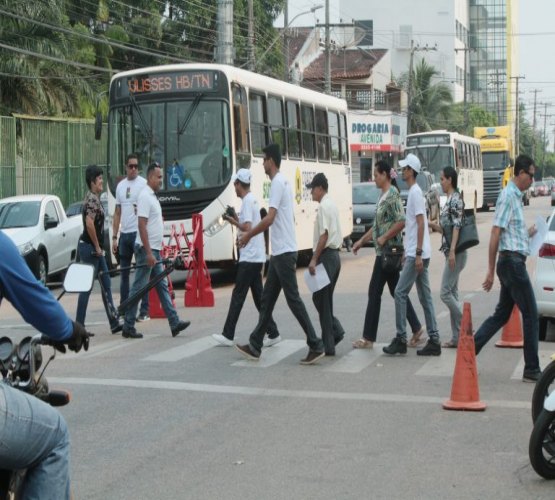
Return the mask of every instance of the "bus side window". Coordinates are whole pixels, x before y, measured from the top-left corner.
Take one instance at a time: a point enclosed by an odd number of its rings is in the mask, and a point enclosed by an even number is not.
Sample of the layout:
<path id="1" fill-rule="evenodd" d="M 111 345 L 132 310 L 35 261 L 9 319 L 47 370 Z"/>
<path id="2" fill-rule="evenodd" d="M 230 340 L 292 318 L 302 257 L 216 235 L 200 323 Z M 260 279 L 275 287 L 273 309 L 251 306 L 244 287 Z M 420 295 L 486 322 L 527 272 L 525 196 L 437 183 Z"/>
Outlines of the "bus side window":
<path id="1" fill-rule="evenodd" d="M 339 122 L 340 126 L 341 148 L 340 154 L 343 164 L 349 164 L 349 156 L 348 141 L 346 119 L 346 115 L 342 114 L 341 113 Z"/>
<path id="2" fill-rule="evenodd" d="M 331 151 L 331 158 L 334 163 L 341 163 L 340 148 L 340 138 L 339 119 L 339 115 L 334 112 L 328 111 L 328 124 L 330 137 Z"/>
<path id="3" fill-rule="evenodd" d="M 302 104 L 301 109 L 302 136 L 303 154 L 304 158 L 314 160 L 316 159 L 316 146 L 315 137 L 314 114 L 312 106 Z"/>
<path id="4" fill-rule="evenodd" d="M 299 105 L 295 102 L 291 101 L 286 101 L 287 117 L 287 130 L 288 150 L 290 158 L 301 158 L 301 133 Z"/>
<path id="5" fill-rule="evenodd" d="M 267 119 L 266 100 L 265 96 L 251 92 L 249 96 L 250 125 L 253 154 L 262 155 L 262 150 L 268 143 L 268 134 Z"/>
<path id="6" fill-rule="evenodd" d="M 330 158 L 330 151 L 329 136 L 327 114 L 325 110 L 320 109 L 316 109 L 316 127 L 317 135 L 318 157 L 319 160 L 329 162 Z"/>
<path id="7" fill-rule="evenodd" d="M 248 114 L 247 102 L 245 89 L 236 84 L 233 84 L 233 102 L 234 122 L 235 144 L 236 151 L 239 153 L 250 153 L 249 140 L 249 129 L 247 120 Z"/>
<path id="8" fill-rule="evenodd" d="M 285 125 L 283 109 L 283 99 L 269 95 L 268 100 L 268 122 L 271 142 L 274 143 L 279 144 L 283 157 L 287 156 Z"/>

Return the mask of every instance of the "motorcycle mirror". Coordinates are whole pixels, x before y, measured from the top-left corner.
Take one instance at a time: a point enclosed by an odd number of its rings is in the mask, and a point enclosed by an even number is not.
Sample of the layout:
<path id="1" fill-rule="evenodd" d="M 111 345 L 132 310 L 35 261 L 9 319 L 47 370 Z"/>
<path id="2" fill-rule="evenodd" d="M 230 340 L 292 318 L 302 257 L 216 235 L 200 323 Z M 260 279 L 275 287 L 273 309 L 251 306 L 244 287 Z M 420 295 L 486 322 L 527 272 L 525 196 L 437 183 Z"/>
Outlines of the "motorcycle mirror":
<path id="1" fill-rule="evenodd" d="M 94 277 L 94 268 L 92 265 L 79 263 L 72 263 L 67 270 L 63 284 L 64 291 L 70 293 L 74 293 L 89 292 L 92 288 Z"/>
<path id="2" fill-rule="evenodd" d="M 13 351 L 13 343 L 11 339 L 7 337 L 2 337 L 0 340 L 0 362 L 5 363 L 9 361 L 12 355 Z"/>

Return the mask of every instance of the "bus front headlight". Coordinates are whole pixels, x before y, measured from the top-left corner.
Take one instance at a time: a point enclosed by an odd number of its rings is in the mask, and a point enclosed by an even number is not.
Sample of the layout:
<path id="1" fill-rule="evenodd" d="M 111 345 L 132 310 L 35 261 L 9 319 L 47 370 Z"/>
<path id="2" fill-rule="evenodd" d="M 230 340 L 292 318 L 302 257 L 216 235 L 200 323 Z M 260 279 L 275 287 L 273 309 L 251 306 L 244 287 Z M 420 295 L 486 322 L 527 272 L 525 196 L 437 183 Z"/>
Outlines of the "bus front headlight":
<path id="1" fill-rule="evenodd" d="M 227 223 L 226 222 L 223 218 L 222 215 L 215 220 L 210 223 L 204 230 L 204 234 L 205 236 L 210 237 L 215 235 L 223 229 Z"/>

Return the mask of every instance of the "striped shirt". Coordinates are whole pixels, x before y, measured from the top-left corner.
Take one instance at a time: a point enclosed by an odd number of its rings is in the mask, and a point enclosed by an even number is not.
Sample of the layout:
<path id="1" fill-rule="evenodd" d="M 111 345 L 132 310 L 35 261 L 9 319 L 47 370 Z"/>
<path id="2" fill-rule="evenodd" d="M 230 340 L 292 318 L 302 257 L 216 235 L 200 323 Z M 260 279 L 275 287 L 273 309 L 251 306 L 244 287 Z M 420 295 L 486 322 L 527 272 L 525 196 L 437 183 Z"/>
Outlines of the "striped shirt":
<path id="1" fill-rule="evenodd" d="M 524 255 L 530 255 L 528 231 L 524 219 L 522 199 L 523 194 L 518 188 L 514 182 L 510 181 L 505 189 L 503 189 L 496 203 L 496 210 L 493 225 L 502 229 L 499 244 L 499 251 L 511 251 L 520 253 Z"/>

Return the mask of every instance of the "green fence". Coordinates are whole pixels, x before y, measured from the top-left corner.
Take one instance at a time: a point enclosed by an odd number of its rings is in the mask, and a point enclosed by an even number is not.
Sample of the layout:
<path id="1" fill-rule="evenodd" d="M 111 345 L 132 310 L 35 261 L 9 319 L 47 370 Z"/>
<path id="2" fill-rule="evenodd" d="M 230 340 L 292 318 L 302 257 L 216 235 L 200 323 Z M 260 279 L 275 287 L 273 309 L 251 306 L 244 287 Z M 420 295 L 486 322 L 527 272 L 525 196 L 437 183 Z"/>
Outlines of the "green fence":
<path id="1" fill-rule="evenodd" d="M 64 206 L 83 199 L 86 189 L 84 174 L 87 165 L 94 163 L 105 167 L 107 154 L 107 131 L 105 126 L 101 142 L 94 139 L 94 124 L 93 120 L 61 119 L 15 115 L 15 117 L 0 117 L 0 193 L 1 197 L 17 194 L 54 194 L 60 197 Z M 19 174 L 21 182 L 16 181 Z"/>

